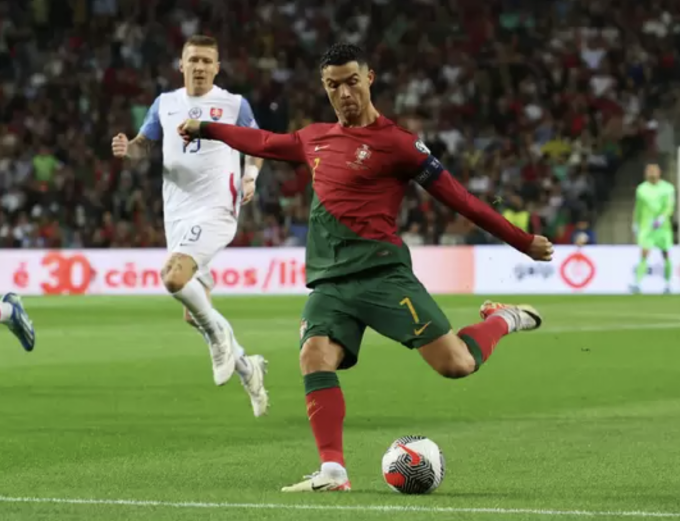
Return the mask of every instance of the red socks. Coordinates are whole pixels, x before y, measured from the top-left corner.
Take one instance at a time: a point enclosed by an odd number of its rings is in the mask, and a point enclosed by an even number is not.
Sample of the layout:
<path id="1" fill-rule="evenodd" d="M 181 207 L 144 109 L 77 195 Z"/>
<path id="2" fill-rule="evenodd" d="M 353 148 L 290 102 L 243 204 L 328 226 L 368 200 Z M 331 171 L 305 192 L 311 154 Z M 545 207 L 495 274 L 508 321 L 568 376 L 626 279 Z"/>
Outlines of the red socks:
<path id="1" fill-rule="evenodd" d="M 464 328 L 458 332 L 458 336 L 464 341 L 475 360 L 477 369 L 489 358 L 501 338 L 509 333 L 509 327 L 506 321 L 499 316 L 491 316 L 483 322 L 473 325 Z"/>
<path id="2" fill-rule="evenodd" d="M 307 412 L 322 463 L 333 462 L 345 466 L 343 448 L 343 424 L 345 416 L 345 401 L 336 373 L 332 372 L 318 372 L 304 376 L 306 394 Z"/>

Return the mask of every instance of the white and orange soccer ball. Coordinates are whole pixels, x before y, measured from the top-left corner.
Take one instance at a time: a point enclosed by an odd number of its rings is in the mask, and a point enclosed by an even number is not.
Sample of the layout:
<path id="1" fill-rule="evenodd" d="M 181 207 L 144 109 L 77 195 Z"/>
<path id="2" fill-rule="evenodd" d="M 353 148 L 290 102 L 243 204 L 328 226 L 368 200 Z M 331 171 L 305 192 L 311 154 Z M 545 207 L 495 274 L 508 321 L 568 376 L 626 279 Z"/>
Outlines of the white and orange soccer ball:
<path id="1" fill-rule="evenodd" d="M 405 436 L 393 442 L 384 454 L 382 461 L 382 470 L 384 479 L 390 488 L 397 492 L 405 494 L 427 494 L 432 492 L 440 486 L 445 474 L 445 460 L 443 454 L 437 444 L 428 438 L 421 436 Z"/>

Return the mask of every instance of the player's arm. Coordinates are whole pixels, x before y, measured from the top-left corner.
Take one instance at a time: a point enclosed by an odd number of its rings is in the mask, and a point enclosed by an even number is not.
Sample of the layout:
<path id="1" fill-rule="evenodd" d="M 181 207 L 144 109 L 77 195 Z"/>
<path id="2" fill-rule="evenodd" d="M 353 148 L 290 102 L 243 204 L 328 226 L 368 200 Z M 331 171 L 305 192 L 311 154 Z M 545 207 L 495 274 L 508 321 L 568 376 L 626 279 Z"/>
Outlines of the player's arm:
<path id="1" fill-rule="evenodd" d="M 405 151 L 407 156 L 406 162 L 417 174 L 413 179 L 438 200 L 467 218 L 478 226 L 519 251 L 528 255 L 537 260 L 551 260 L 553 250 L 552 245 L 547 239 L 530 234 L 515 226 L 486 204 L 466 190 L 443 166 L 429 151 L 421 142 L 416 142 L 415 147 L 413 143 L 409 144 L 409 150 Z"/>
<path id="2" fill-rule="evenodd" d="M 135 159 L 140 159 L 148 156 L 156 143 L 162 139 L 162 129 L 159 114 L 159 110 L 160 96 L 154 102 L 148 111 L 138 134 L 134 139 L 130 140 L 123 134 L 118 134 L 113 139 L 112 148 L 115 157 L 125 157 Z"/>
<path id="3" fill-rule="evenodd" d="M 128 143 L 127 157 L 134 159 L 140 159 L 148 156 L 156 143 L 156 141 L 150 139 L 145 135 L 140 133 Z"/>
<path id="4" fill-rule="evenodd" d="M 178 132 L 186 142 L 199 138 L 222 141 L 234 149 L 251 156 L 262 158 L 297 163 L 306 163 L 306 158 L 302 146 L 302 142 L 298 133 L 280 134 L 253 128 L 240 127 L 235 125 L 207 122 L 189 119 L 182 123 L 178 128 Z"/>
<path id="5" fill-rule="evenodd" d="M 670 221 L 675 211 L 676 201 L 676 196 L 675 187 L 669 184 L 669 188 L 665 203 L 664 208 L 662 215 L 665 221 Z"/>

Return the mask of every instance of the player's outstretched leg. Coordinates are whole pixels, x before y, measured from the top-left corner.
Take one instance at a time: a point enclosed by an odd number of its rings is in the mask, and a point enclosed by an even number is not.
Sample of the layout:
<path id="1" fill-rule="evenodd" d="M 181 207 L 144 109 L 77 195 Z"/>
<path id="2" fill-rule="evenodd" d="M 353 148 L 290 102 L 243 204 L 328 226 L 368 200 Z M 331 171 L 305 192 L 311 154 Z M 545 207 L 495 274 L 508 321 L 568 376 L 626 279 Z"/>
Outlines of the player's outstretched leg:
<path id="1" fill-rule="evenodd" d="M 322 463 L 320 470 L 308 476 L 299 483 L 282 488 L 282 492 L 320 492 L 349 491 L 351 487 L 345 467 L 343 448 L 343 425 L 345 414 L 345 402 L 336 372 L 344 356 L 342 347 L 327 337 L 312 337 L 306 341 L 301 351 L 300 359 L 306 394 L 307 412 Z"/>
<path id="2" fill-rule="evenodd" d="M 224 385 L 233 375 L 235 368 L 235 356 L 230 335 L 224 330 L 215 317 L 211 303 L 204 287 L 195 276 L 197 269 L 197 264 L 189 255 L 178 253 L 173 253 L 162 270 L 162 279 L 167 290 L 188 309 L 196 322 L 206 334 L 209 341 L 209 347 L 212 360 L 214 380 L 216 385 Z"/>
<path id="3" fill-rule="evenodd" d="M 269 398 L 264 383 L 268 362 L 260 355 L 246 355 L 244 349 L 237 340 L 230 322 L 213 307 L 212 313 L 223 329 L 231 337 L 231 341 L 235 354 L 235 369 L 240 378 L 242 384 L 250 399 L 255 417 L 260 417 L 267 413 L 269 406 Z M 196 329 L 204 338 L 210 346 L 210 338 L 196 322 L 189 312 L 185 308 L 185 320 Z"/>
<path id="4" fill-rule="evenodd" d="M 6 293 L 0 302 L 0 323 L 5 324 L 8 328 L 19 340 L 23 348 L 27 351 L 32 351 L 35 345 L 35 331 L 32 322 L 25 310 L 19 296 L 14 293 Z"/>
<path id="5" fill-rule="evenodd" d="M 510 305 L 487 301 L 482 304 L 480 311 L 483 322 L 462 328 L 456 336 L 451 332 L 418 349 L 422 357 L 440 374 L 448 378 L 463 378 L 477 371 L 488 359 L 501 339 L 511 333 L 538 329 L 542 323 L 541 315 L 532 307 L 527 305 Z"/>

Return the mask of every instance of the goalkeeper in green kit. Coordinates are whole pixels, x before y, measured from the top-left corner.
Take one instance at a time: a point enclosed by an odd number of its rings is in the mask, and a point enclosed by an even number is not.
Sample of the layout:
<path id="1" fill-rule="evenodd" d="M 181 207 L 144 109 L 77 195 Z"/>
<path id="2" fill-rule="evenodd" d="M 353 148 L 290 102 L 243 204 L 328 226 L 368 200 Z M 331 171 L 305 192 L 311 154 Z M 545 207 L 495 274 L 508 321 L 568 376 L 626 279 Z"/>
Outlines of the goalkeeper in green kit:
<path id="1" fill-rule="evenodd" d="M 657 248 L 661 250 L 664 260 L 664 275 L 666 283 L 665 293 L 671 292 L 672 265 L 669 254 L 673 244 L 672 218 L 675 207 L 675 187 L 669 182 L 661 179 L 661 171 L 658 164 L 648 164 L 645 171 L 646 181 L 637 186 L 633 225 L 633 229 L 638 244 L 641 249 L 641 258 L 636 270 L 636 281 L 632 288 L 633 292 L 639 292 L 641 282 L 647 272 L 647 260 L 650 250 Z"/>

